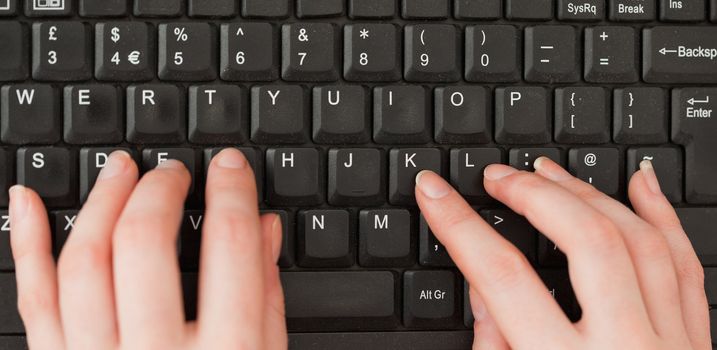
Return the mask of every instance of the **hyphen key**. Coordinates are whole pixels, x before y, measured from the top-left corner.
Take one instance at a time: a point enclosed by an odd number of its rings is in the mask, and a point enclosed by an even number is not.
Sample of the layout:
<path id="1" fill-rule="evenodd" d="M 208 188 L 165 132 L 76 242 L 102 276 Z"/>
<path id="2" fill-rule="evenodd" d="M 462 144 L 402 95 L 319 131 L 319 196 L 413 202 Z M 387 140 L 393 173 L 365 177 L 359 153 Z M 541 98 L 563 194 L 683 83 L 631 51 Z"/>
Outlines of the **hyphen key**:
<path id="1" fill-rule="evenodd" d="M 717 78 L 717 27 L 672 27 L 667 26 L 647 29 L 643 30 L 643 77 L 646 82 L 653 83 L 707 83 L 714 82 Z"/>

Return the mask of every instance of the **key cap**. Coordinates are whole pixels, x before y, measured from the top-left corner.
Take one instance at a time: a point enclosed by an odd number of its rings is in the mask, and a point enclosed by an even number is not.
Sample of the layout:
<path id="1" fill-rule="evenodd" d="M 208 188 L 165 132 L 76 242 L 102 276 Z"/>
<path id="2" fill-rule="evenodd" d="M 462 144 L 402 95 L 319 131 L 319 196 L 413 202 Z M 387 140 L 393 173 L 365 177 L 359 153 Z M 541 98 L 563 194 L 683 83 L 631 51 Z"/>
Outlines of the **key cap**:
<path id="1" fill-rule="evenodd" d="M 298 264 L 303 267 L 347 267 L 353 264 L 354 259 L 352 247 L 355 247 L 355 235 L 350 228 L 348 212 L 343 210 L 309 210 L 298 213 Z"/>
<path id="2" fill-rule="evenodd" d="M 549 267 L 567 267 L 567 258 L 563 252 L 557 247 L 557 245 L 545 236 L 540 233 L 538 240 L 538 262 L 540 266 Z"/>
<path id="3" fill-rule="evenodd" d="M 289 7 L 288 0 L 242 0 L 242 16 L 250 18 L 285 18 L 289 16 Z"/>
<path id="4" fill-rule="evenodd" d="M 28 43 L 29 33 L 26 27 L 22 24 L 18 22 L 2 22 L 0 25 L 0 40 L 3 44 L 3 48 L 0 52 L 0 81 L 26 80 L 29 76 L 28 53 Z M 0 9 L 0 17 L 2 12 Z"/>
<path id="5" fill-rule="evenodd" d="M 77 162 L 76 153 L 67 149 L 52 147 L 33 147 L 31 148 L 20 148 L 17 152 L 17 183 L 33 189 L 39 194 L 47 207 L 69 207 L 75 204 L 78 192 L 76 180 Z"/>
<path id="6" fill-rule="evenodd" d="M 278 266 L 285 268 L 293 266 L 295 261 L 295 251 L 294 226 L 293 217 L 289 212 L 282 210 L 262 210 L 260 214 L 274 213 L 280 217 L 282 228 L 282 238 L 280 254 L 278 262 Z"/>
<path id="7" fill-rule="evenodd" d="M 439 331 L 435 332 L 421 331 L 400 332 L 395 330 L 387 332 L 371 332 L 323 333 L 290 333 L 289 342 L 292 349 L 301 350 L 329 349 L 338 344 L 342 344 L 342 350 L 361 350 L 366 348 L 377 349 L 386 349 L 391 348 L 399 344 L 407 349 L 419 349 L 423 346 L 427 349 L 470 349 L 473 342 L 473 331 Z"/>
<path id="8" fill-rule="evenodd" d="M 338 79 L 337 63 L 339 61 L 336 49 L 337 35 L 333 25 L 329 23 L 303 23 L 301 24 L 285 24 L 282 28 L 282 79 L 289 81 L 334 81 Z"/>
<path id="9" fill-rule="evenodd" d="M 385 157 L 381 150 L 371 149 L 341 148 L 343 149 L 330 149 L 328 160 L 328 200 L 332 205 L 343 206 L 354 206 L 358 205 L 365 206 L 380 205 L 385 202 L 386 184 L 385 175 Z"/>
<path id="10" fill-rule="evenodd" d="M 73 12 L 73 1 L 67 0 L 31 0 L 25 1 L 25 15 L 29 17 L 57 17 L 70 16 Z"/>
<path id="11" fill-rule="evenodd" d="M 405 19 L 444 19 L 448 17 L 449 7 L 448 0 L 402 0 L 402 17 Z"/>
<path id="12" fill-rule="evenodd" d="M 185 81 L 207 81 L 216 79 L 217 75 L 216 63 L 217 59 L 216 44 L 216 34 L 213 28 L 207 23 L 177 23 L 173 24 L 159 24 L 159 39 L 158 76 L 162 80 Z"/>
<path id="13" fill-rule="evenodd" d="M 232 85 L 204 85 L 189 87 L 189 105 L 188 136 L 189 142 L 201 144 L 240 144 L 245 141 L 248 128 L 248 119 L 247 115 L 248 105 L 246 93 L 241 87 Z"/>
<path id="14" fill-rule="evenodd" d="M 539 270 L 538 273 L 543 282 L 547 287 L 549 292 L 557 302 L 571 321 L 579 320 L 581 312 L 572 288 L 568 272 L 563 269 L 555 269 L 547 270 Z"/>
<path id="15" fill-rule="evenodd" d="M 183 92 L 176 86 L 152 84 L 153 85 L 135 85 L 127 88 L 127 140 L 132 143 L 144 144 L 173 143 L 179 143 L 184 141 L 186 133 L 186 122 Z"/>
<path id="16" fill-rule="evenodd" d="M 15 16 L 17 13 L 17 0 L 0 0 L 0 17 L 9 16 Z"/>
<path id="17" fill-rule="evenodd" d="M 398 320 L 395 313 L 396 305 L 394 298 L 396 285 L 396 278 L 392 272 L 384 271 L 344 271 L 340 272 L 282 272 L 280 276 L 285 294 L 287 325 L 290 329 L 297 330 L 316 329 L 329 330 L 333 327 L 342 326 L 343 329 L 369 324 L 373 327 L 389 327 L 396 326 Z M 327 323 L 328 318 L 331 322 Z"/>
<path id="18" fill-rule="evenodd" d="M 668 142 L 668 123 L 667 96 L 664 90 L 660 88 L 639 88 L 614 89 L 614 119 L 613 123 L 614 127 L 613 136 L 615 142 L 625 144 L 659 144 Z"/>
<path id="19" fill-rule="evenodd" d="M 402 149 L 392 149 L 389 154 L 390 163 L 389 194 L 389 203 L 396 205 L 415 205 L 415 195 L 414 191 L 416 175 L 423 170 L 430 170 L 440 175 L 442 174 L 442 162 L 441 151 L 436 148 L 406 148 Z"/>
<path id="20" fill-rule="evenodd" d="M 633 22 L 637 22 L 654 20 L 655 18 L 656 7 L 655 0 L 610 0 L 610 20 L 621 22 L 626 21 Z"/>
<path id="21" fill-rule="evenodd" d="M 717 0 L 712 0 L 710 7 L 711 9 L 711 18 L 712 22 L 717 22 Z M 717 337 L 712 337 L 715 339 L 717 339 Z"/>
<path id="22" fill-rule="evenodd" d="M 9 215 L 7 210 L 0 210 L 0 271 L 10 271 L 14 270 L 14 261 L 11 248 L 10 239 L 10 224 Z M 7 207 L 7 203 L 3 205 Z"/>
<path id="23" fill-rule="evenodd" d="M 672 141 L 685 147 L 685 194 L 687 202 L 696 204 L 705 203 L 717 203 L 717 184 L 714 180 L 714 175 L 717 171 L 717 160 L 711 150 L 717 149 L 717 140 L 714 136 L 717 129 L 717 115 L 713 112 L 717 106 L 717 88 L 686 88 L 672 90 Z"/>
<path id="24" fill-rule="evenodd" d="M 373 92 L 374 106 L 374 116 L 373 137 L 375 142 L 383 144 L 427 143 L 431 138 L 429 120 L 427 114 L 430 109 L 426 90 L 421 86 L 410 86 L 396 86 L 376 87 Z"/>
<path id="25" fill-rule="evenodd" d="M 45 22 L 33 24 L 33 53 L 32 76 L 35 80 L 48 81 L 74 81 L 91 79 L 90 39 L 88 30 L 82 22 Z"/>
<path id="26" fill-rule="evenodd" d="M 263 194 L 263 175 L 264 171 L 263 160 L 263 156 L 262 151 L 252 147 L 234 147 L 238 150 L 243 153 L 254 173 L 256 184 L 258 197 L 258 201 L 262 202 L 264 197 Z M 226 147 L 218 147 L 204 150 L 204 170 L 205 178 L 208 173 L 208 169 L 212 159 Z"/>
<path id="27" fill-rule="evenodd" d="M 95 75 L 98 80 L 105 81 L 148 81 L 154 77 L 156 68 L 155 39 L 150 40 L 154 33 L 145 22 L 110 22 L 108 23 L 98 23 L 95 28 Z"/>
<path id="28" fill-rule="evenodd" d="M 65 210 L 63 211 L 55 211 L 50 214 L 51 221 L 53 224 L 53 250 L 55 258 L 59 258 L 61 252 L 71 232 L 75 226 L 79 211 L 75 210 Z"/>
<path id="29" fill-rule="evenodd" d="M 713 224 L 716 217 L 717 219 L 717 208 L 677 208 L 676 212 L 686 233 L 692 244 L 699 259 L 703 266 L 711 267 L 712 266 L 717 266 L 717 237 L 713 233 Z"/>
<path id="30" fill-rule="evenodd" d="M 116 151 L 124 151 L 133 156 L 133 152 L 130 148 L 114 147 L 103 147 L 101 148 L 84 148 L 80 150 L 80 199 L 82 203 L 84 203 L 95 183 L 100 171 L 105 167 L 110 154 Z"/>
<path id="31" fill-rule="evenodd" d="M 342 15 L 344 11 L 344 0 L 297 0 L 296 5 L 297 18 L 306 18 L 329 17 L 337 17 Z"/>
<path id="32" fill-rule="evenodd" d="M 455 82 L 460 79 L 462 51 L 459 46 L 457 32 L 453 25 L 440 25 L 428 24 L 426 25 L 409 25 L 405 27 L 404 50 L 404 76 L 407 81 L 416 82 Z M 411 3 L 418 3 L 418 0 L 411 0 Z"/>
<path id="33" fill-rule="evenodd" d="M 79 10 L 80 16 L 87 17 L 119 17 L 126 16 L 127 12 L 127 0 L 80 0 L 79 5 Z"/>
<path id="34" fill-rule="evenodd" d="M 584 77 L 586 81 L 598 83 L 634 83 L 639 80 L 638 67 L 639 48 L 636 43 L 636 36 L 634 28 L 628 27 L 603 27 L 585 28 L 585 70 Z"/>
<path id="35" fill-rule="evenodd" d="M 43 144 L 52 144 L 60 141 L 60 131 L 62 127 L 59 114 L 60 108 L 57 91 L 48 85 L 4 85 L 0 91 L 1 96 L 0 111 L 0 140 L 5 143 L 14 144 L 26 144 L 30 143 Z"/>
<path id="36" fill-rule="evenodd" d="M 488 195 L 483 186 L 483 174 L 485 167 L 491 164 L 499 164 L 503 162 L 503 155 L 501 150 L 496 148 L 453 148 L 450 153 L 450 175 L 451 183 L 456 189 L 469 203 L 476 204 L 483 204 L 492 203 L 493 199 Z"/>
<path id="37" fill-rule="evenodd" d="M 269 204 L 277 206 L 311 206 L 321 204 L 324 197 L 323 188 L 325 183 L 323 177 L 321 159 L 318 150 L 311 148 L 280 148 L 267 150 L 266 155 L 267 199 Z"/>
<path id="38" fill-rule="evenodd" d="M 576 82 L 579 78 L 580 74 L 577 36 L 575 30 L 572 26 L 537 26 L 525 28 L 525 79 L 530 82 L 554 83 L 559 82 Z"/>
<path id="39" fill-rule="evenodd" d="M 14 274 L 2 273 L 0 276 L 0 333 L 20 334 L 25 332 L 23 324 L 17 310 L 17 288 Z"/>
<path id="40" fill-rule="evenodd" d="M 706 13 L 705 9 L 706 5 L 704 0 L 695 0 L 691 1 L 679 0 L 660 0 L 660 20 L 663 21 L 688 22 L 695 22 L 704 21 L 706 17 Z"/>
<path id="41" fill-rule="evenodd" d="M 353 19 L 386 19 L 394 17 L 396 13 L 396 0 L 349 0 L 349 17 Z"/>
<path id="42" fill-rule="evenodd" d="M 502 1 L 498 0 L 455 0 L 454 5 L 454 17 L 463 20 L 494 20 L 500 18 L 503 12 L 502 5 Z"/>
<path id="43" fill-rule="evenodd" d="M 421 213 L 419 220 L 419 264 L 423 266 L 444 267 L 452 267 L 456 265 L 452 260 L 446 249 L 442 244 L 435 236 L 422 214 Z"/>
<path id="44" fill-rule="evenodd" d="M 553 0 L 506 0 L 506 18 L 513 20 L 547 21 L 553 17 Z"/>
<path id="45" fill-rule="evenodd" d="M 412 266 L 416 258 L 412 250 L 412 228 L 410 211 L 402 209 L 384 209 L 382 210 L 362 210 L 359 215 L 359 262 L 361 266 L 372 267 L 387 266 Z"/>
<path id="46" fill-rule="evenodd" d="M 671 203 L 678 203 L 682 201 L 683 193 L 683 164 L 682 150 L 675 148 L 632 148 L 627 151 L 627 179 L 629 180 L 632 176 L 639 168 L 640 162 L 644 160 L 651 160 L 662 191 Z"/>
<path id="47" fill-rule="evenodd" d="M 344 27 L 344 79 L 351 81 L 396 81 L 402 78 L 401 62 L 401 53 L 399 48 L 400 36 L 394 24 L 377 24 L 365 23 L 363 24 L 349 24 Z"/>
<path id="48" fill-rule="evenodd" d="M 237 8 L 236 1 L 232 0 L 190 0 L 188 6 L 188 15 L 192 17 L 232 17 L 237 15 Z"/>
<path id="49" fill-rule="evenodd" d="M 620 176 L 621 170 L 619 164 L 621 164 L 619 150 L 612 148 L 579 148 L 577 149 L 571 149 L 569 153 L 569 169 L 572 174 L 583 181 L 592 185 L 598 190 L 616 199 L 620 199 L 622 195 L 622 188 L 620 180 Z"/>
<path id="50" fill-rule="evenodd" d="M 14 184 L 14 166 L 15 164 L 13 154 L 11 151 L 4 149 L 0 148 L 0 207 L 7 207 L 9 200 L 8 191 L 12 184 Z"/>
<path id="51" fill-rule="evenodd" d="M 585 144 L 598 144 L 610 142 L 609 98 L 604 88 L 599 87 L 572 87 L 555 89 L 555 140 L 560 143 Z"/>
<path id="52" fill-rule="evenodd" d="M 533 171 L 535 170 L 533 166 L 536 159 L 542 156 L 544 156 L 563 166 L 564 166 L 564 162 L 561 150 L 557 148 L 514 148 L 509 151 L 509 165 L 519 170 L 529 171 Z"/>
<path id="53" fill-rule="evenodd" d="M 466 63 L 465 79 L 470 82 L 517 82 L 521 77 L 521 70 L 522 64 L 521 49 L 522 35 L 513 25 L 492 25 L 488 26 L 466 26 L 466 37 L 465 41 L 466 49 L 465 59 Z"/>
<path id="54" fill-rule="evenodd" d="M 490 93 L 486 87 L 444 87 L 436 88 L 434 93 L 435 105 L 435 140 L 440 143 L 469 143 L 474 144 L 489 143 L 492 138 L 492 119 L 490 115 L 492 107 Z"/>
<path id="55" fill-rule="evenodd" d="M 267 23 L 252 23 L 244 22 L 240 23 L 225 24 L 221 25 L 221 52 L 220 75 L 223 80 L 236 81 L 272 81 L 278 79 L 278 38 L 276 28 Z"/>
<path id="56" fill-rule="evenodd" d="M 204 219 L 204 212 L 195 210 L 190 210 L 185 212 L 182 218 L 181 226 L 179 234 L 179 261 L 182 271 L 197 271 L 199 267 L 202 234 L 202 230 Z"/>
<path id="57" fill-rule="evenodd" d="M 134 5 L 134 15 L 140 17 L 177 17 L 181 15 L 183 11 L 182 0 L 135 0 Z"/>
<path id="58" fill-rule="evenodd" d="M 404 324 L 409 327 L 449 328 L 456 325 L 456 318 L 459 314 L 457 310 L 458 303 L 456 297 L 457 281 L 452 271 L 406 271 L 404 275 Z"/>
<path id="59" fill-rule="evenodd" d="M 313 140 L 318 143 L 329 144 L 358 144 L 370 142 L 371 137 L 370 132 L 371 128 L 370 123 L 367 91 L 361 86 L 336 85 L 338 86 L 313 87 Z"/>
<path id="60" fill-rule="evenodd" d="M 198 196 L 200 185 L 198 178 L 198 170 L 201 163 L 201 154 L 190 148 L 148 148 L 143 150 L 142 155 L 142 168 L 145 173 L 155 168 L 162 163 L 171 159 L 180 161 L 184 164 L 192 178 L 188 192 L 188 196 L 192 202 Z"/>
<path id="61" fill-rule="evenodd" d="M 708 83 L 717 80 L 717 27 L 677 27 L 663 26 L 643 30 L 643 79 L 650 83 Z"/>
<path id="62" fill-rule="evenodd" d="M 532 263 L 536 262 L 537 231 L 532 226 L 525 218 L 509 210 L 498 209 L 500 210 L 481 210 L 480 214 L 486 222 L 490 225 L 507 240 L 522 252 L 528 260 Z"/>
<path id="63" fill-rule="evenodd" d="M 310 123 L 308 115 L 309 104 L 305 91 L 301 86 L 293 85 L 276 85 L 272 86 L 256 86 L 251 89 L 251 141 L 260 144 L 275 144 L 302 143 L 308 140 L 308 130 Z"/>
<path id="64" fill-rule="evenodd" d="M 124 117 L 119 88 L 112 85 L 78 85 L 65 87 L 64 94 L 64 141 L 71 144 L 114 144 L 121 143 L 124 139 Z"/>
<path id="65" fill-rule="evenodd" d="M 557 16 L 559 20 L 574 21 L 599 21 L 605 17 L 605 5 L 603 0 L 558 0 L 557 11 Z"/>
<path id="66" fill-rule="evenodd" d="M 551 141 L 551 105 L 548 101 L 548 91 L 541 87 L 513 87 L 511 88 L 498 88 L 495 93 L 496 123 L 495 137 L 497 142 L 503 144 L 543 144 Z"/>

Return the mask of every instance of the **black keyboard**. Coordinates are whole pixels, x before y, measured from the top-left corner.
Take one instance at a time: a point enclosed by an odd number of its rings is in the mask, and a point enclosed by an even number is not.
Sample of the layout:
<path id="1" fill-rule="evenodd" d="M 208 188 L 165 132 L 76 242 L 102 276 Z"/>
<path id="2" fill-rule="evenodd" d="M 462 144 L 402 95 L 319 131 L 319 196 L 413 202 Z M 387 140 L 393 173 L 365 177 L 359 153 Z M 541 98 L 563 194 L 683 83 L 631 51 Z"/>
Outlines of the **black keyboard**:
<path id="1" fill-rule="evenodd" d="M 525 253 L 569 316 L 579 317 L 561 253 L 521 217 L 499 206 L 482 188 L 482 170 L 486 164 L 503 162 L 528 171 L 538 156 L 548 156 L 612 197 L 626 202 L 626 183 L 642 159 L 653 160 L 665 194 L 674 203 L 705 267 L 711 304 L 717 304 L 717 268 L 717 241 L 712 223 L 717 215 L 717 0 L 90 0 L 0 0 L 0 272 L 0 349 L 24 349 L 23 327 L 16 313 L 13 268 L 8 236 L 6 189 L 16 182 L 37 189 L 50 209 L 58 253 L 107 155 L 118 148 L 130 151 L 145 172 L 167 158 L 182 160 L 194 176 L 181 235 L 180 250 L 188 317 L 193 317 L 204 177 L 209 159 L 224 147 L 239 147 L 256 170 L 262 211 L 279 213 L 285 228 L 281 259 L 291 349 L 470 349 L 472 320 L 464 281 L 419 214 L 413 194 L 414 176 L 424 168 L 447 177 L 481 215 Z"/>

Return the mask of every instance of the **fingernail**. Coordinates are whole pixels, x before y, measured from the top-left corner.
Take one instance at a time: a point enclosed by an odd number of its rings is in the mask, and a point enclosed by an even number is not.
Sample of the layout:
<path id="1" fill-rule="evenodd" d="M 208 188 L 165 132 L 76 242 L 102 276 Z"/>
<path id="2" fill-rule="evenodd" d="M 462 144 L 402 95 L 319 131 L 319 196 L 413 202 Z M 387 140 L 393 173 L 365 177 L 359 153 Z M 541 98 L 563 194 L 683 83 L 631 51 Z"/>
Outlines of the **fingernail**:
<path id="1" fill-rule="evenodd" d="M 219 167 L 231 169 L 240 169 L 246 167 L 246 161 L 244 157 L 240 151 L 232 149 L 226 149 L 217 154 L 217 164 Z"/>
<path id="2" fill-rule="evenodd" d="M 536 158 L 533 166 L 535 170 L 545 177 L 553 181 L 564 181 L 573 178 L 571 174 L 548 158 L 543 156 Z"/>
<path id="3" fill-rule="evenodd" d="M 471 288 L 470 293 L 470 301 L 471 309 L 475 322 L 479 322 L 484 319 L 487 314 L 487 310 L 485 304 L 476 291 Z"/>
<path id="4" fill-rule="evenodd" d="M 640 169 L 643 175 L 648 187 L 652 193 L 662 195 L 662 192 L 651 161 L 647 160 L 643 160 L 640 164 Z"/>
<path id="5" fill-rule="evenodd" d="M 130 156 L 127 152 L 123 151 L 116 151 L 111 154 L 108 159 L 106 165 L 102 169 L 99 174 L 97 178 L 99 180 L 106 180 L 117 176 L 121 174 L 126 170 L 128 162 Z"/>
<path id="6" fill-rule="evenodd" d="M 498 164 L 493 164 L 485 168 L 484 173 L 485 178 L 491 181 L 496 181 L 513 174 L 519 171 L 509 166 Z"/>
<path id="7" fill-rule="evenodd" d="M 416 179 L 415 177 L 416 184 L 420 191 L 430 198 L 435 199 L 439 199 L 444 197 L 450 193 L 451 188 L 445 181 L 435 174 L 433 174 L 437 176 L 430 176 L 431 171 L 423 170 L 417 174 Z M 427 174 L 430 177 L 426 177 Z"/>
<path id="8" fill-rule="evenodd" d="M 272 225 L 272 232 L 282 231 L 282 225 L 280 216 L 275 214 L 275 216 Z M 277 262 L 280 256 L 281 250 L 281 244 L 277 245 L 272 242 L 272 249 L 273 249 L 272 253 L 273 261 Z M 272 237 L 274 237 L 273 234 Z"/>
<path id="9" fill-rule="evenodd" d="M 23 186 L 19 185 L 15 185 L 9 189 L 10 202 L 9 208 L 9 212 L 11 220 L 11 226 L 13 221 L 21 221 L 26 215 L 29 203 L 27 197 L 27 189 Z"/>
<path id="10" fill-rule="evenodd" d="M 160 170 L 165 169 L 179 170 L 185 168 L 184 164 L 181 162 L 177 160 L 172 159 L 168 159 L 168 160 L 162 162 L 155 168 Z"/>

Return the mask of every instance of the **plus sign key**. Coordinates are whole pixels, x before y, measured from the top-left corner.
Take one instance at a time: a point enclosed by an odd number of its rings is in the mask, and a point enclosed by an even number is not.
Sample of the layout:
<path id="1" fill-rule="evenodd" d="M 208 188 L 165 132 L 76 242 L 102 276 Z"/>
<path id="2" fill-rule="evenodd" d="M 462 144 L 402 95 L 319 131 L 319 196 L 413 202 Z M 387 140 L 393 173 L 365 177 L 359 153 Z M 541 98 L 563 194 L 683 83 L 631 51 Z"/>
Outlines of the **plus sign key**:
<path id="1" fill-rule="evenodd" d="M 596 83 L 633 83 L 638 81 L 638 49 L 635 29 L 631 27 L 620 26 L 622 27 L 600 26 L 585 29 L 585 70 L 584 77 L 586 81 Z"/>

